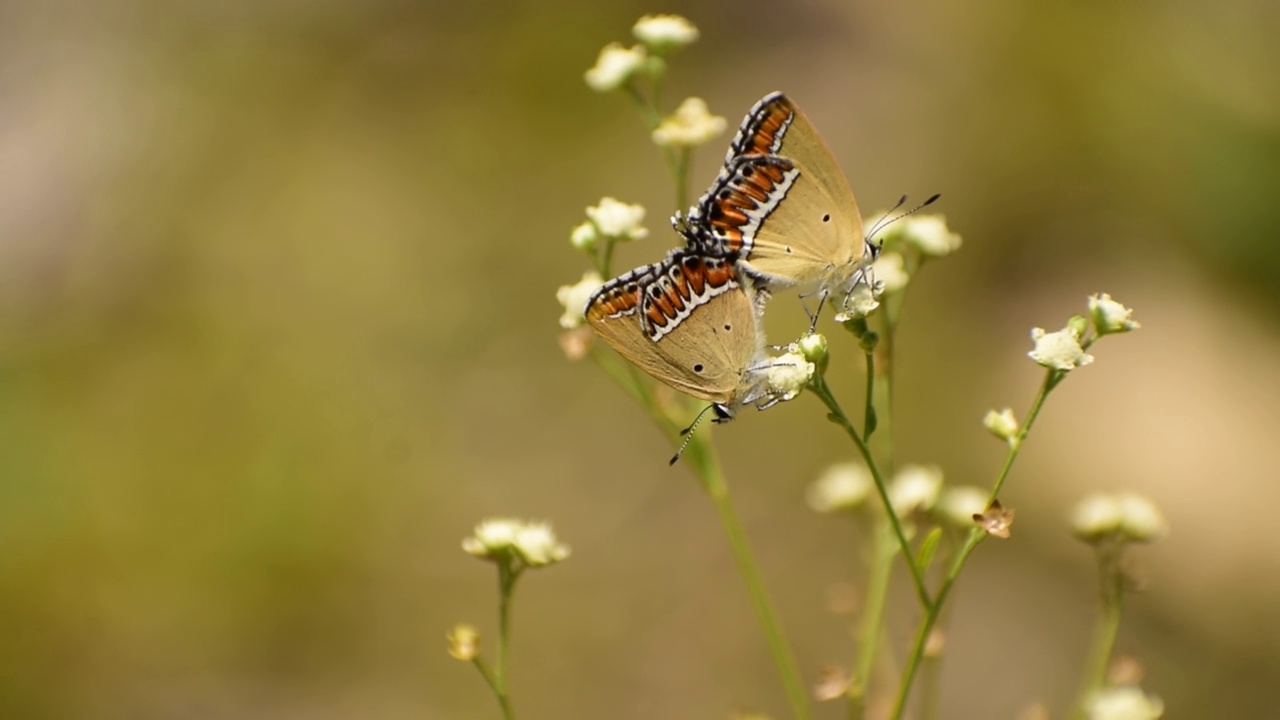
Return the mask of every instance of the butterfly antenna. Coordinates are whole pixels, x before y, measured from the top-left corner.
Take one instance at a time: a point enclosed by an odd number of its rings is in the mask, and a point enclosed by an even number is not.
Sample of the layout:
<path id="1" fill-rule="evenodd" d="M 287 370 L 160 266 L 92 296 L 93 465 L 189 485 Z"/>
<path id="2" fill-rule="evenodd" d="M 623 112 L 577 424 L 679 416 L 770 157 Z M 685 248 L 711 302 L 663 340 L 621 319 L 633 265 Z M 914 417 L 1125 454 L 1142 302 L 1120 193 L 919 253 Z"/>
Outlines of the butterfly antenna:
<path id="1" fill-rule="evenodd" d="M 676 452 L 669 461 L 669 465 L 674 465 L 679 459 L 686 448 L 693 438 L 693 433 L 699 425 L 706 413 L 716 407 L 713 403 L 707 406 L 700 412 L 689 426 L 680 431 L 680 436 L 685 438 Z"/>
<path id="2" fill-rule="evenodd" d="M 907 211 L 891 217 L 892 213 L 905 203 L 908 196 L 904 195 L 893 208 L 889 211 L 874 225 L 872 230 L 867 234 L 867 238 L 875 237 L 874 235 L 892 224 L 908 217 L 937 201 L 942 196 L 939 194 L 934 194 L 923 202 Z"/>

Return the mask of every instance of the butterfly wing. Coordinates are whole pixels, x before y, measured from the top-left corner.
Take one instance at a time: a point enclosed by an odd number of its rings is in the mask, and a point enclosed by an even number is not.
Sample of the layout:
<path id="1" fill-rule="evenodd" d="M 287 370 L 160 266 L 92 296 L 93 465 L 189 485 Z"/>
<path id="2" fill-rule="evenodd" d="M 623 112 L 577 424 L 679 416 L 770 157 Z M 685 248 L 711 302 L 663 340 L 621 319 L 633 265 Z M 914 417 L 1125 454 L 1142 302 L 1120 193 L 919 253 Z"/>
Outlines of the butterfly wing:
<path id="1" fill-rule="evenodd" d="M 745 378 L 762 345 L 758 322 L 758 308 L 751 285 L 742 281 L 729 259 L 707 257 L 694 252 L 676 251 L 659 263 L 639 268 L 606 283 L 588 302 L 585 315 L 590 326 L 619 354 L 661 382 L 699 398 L 713 402 L 732 404 L 741 400 L 747 387 Z"/>
<path id="2" fill-rule="evenodd" d="M 730 147 L 724 171 L 690 213 L 690 224 L 706 228 L 700 243 L 708 253 L 739 253 L 747 268 L 773 284 L 798 285 L 830 284 L 850 277 L 868 256 L 860 215 L 849 184 L 828 148 L 804 114 L 782 93 L 772 93 L 761 100 L 749 111 Z"/>

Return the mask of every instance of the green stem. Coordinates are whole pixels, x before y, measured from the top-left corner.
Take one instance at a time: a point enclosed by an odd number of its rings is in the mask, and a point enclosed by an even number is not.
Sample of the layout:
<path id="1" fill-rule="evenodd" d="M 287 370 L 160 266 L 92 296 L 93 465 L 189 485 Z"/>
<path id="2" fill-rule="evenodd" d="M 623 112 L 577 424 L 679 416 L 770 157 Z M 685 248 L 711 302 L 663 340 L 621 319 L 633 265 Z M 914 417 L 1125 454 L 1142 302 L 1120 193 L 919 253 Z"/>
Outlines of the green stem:
<path id="1" fill-rule="evenodd" d="M 988 536 L 981 528 L 971 530 L 962 548 L 949 568 L 942 585 L 932 603 L 926 605 L 927 611 L 918 628 L 901 682 L 894 710 L 890 717 L 894 720 L 900 720 L 903 716 L 912 685 L 919 668 L 925 644 L 938 619 L 938 615 L 971 553 Z M 1065 371 L 1047 370 L 1045 379 L 1028 413 L 1027 418 L 1009 447 L 990 496 L 994 500 L 1002 487 L 1023 444 L 1049 394 L 1065 376 Z"/>
<path id="2" fill-rule="evenodd" d="M 764 633 L 794 715 L 797 720 L 811 720 L 812 716 L 805 685 L 768 597 L 758 570 L 752 557 L 744 531 L 730 500 L 727 483 L 714 450 L 702 440 L 691 444 L 686 456 L 714 504 L 733 555 Z"/>
<path id="3" fill-rule="evenodd" d="M 507 681 L 508 677 L 510 646 L 511 607 L 516 583 L 520 574 L 520 570 L 512 568 L 510 562 L 499 562 L 499 625 L 497 643 L 497 659 L 491 683 L 503 712 L 504 718 L 510 720 L 514 718 Z"/>
<path id="4" fill-rule="evenodd" d="M 682 163 L 678 153 L 671 148 L 660 148 L 665 163 L 675 182 L 677 195 L 677 208 L 685 208 L 684 198 L 686 183 L 684 168 L 687 164 L 687 160 Z M 650 131 L 654 130 L 661 124 L 662 118 L 661 114 L 656 106 L 656 98 L 646 98 L 632 82 L 626 86 L 627 92 L 639 108 Z"/>
<path id="5" fill-rule="evenodd" d="M 1122 616 L 1123 582 L 1123 573 L 1120 565 L 1121 547 L 1117 542 L 1107 546 L 1099 546 L 1097 550 L 1100 585 L 1100 613 L 1093 637 L 1080 692 L 1072 717 L 1082 719 L 1086 717 L 1089 700 L 1104 684 L 1107 670 L 1110 664 Z"/>
<path id="6" fill-rule="evenodd" d="M 829 419 L 842 427 L 854 442 L 868 467 L 885 511 L 902 552 L 904 561 L 908 567 L 921 605 L 926 608 L 931 604 L 921 571 L 914 561 L 909 543 L 899 519 L 893 509 L 888 493 L 887 485 L 867 445 L 844 413 L 827 386 L 824 375 L 816 375 L 809 388 L 819 397 L 829 410 Z"/>
<path id="7" fill-rule="evenodd" d="M 898 553 L 898 546 L 886 523 L 877 527 L 873 548 L 873 563 L 868 574 L 868 583 L 860 633 L 860 648 L 851 688 L 849 718 L 861 718 L 865 710 L 866 696 L 871 685 L 871 678 L 883 629 L 885 612 L 889 591 L 894 556 Z"/>
<path id="8" fill-rule="evenodd" d="M 865 355 L 866 365 L 866 382 L 863 439 L 864 443 L 869 443 L 872 434 L 878 421 L 875 412 L 874 396 L 875 380 L 875 368 L 874 351 L 867 351 Z"/>
<path id="9" fill-rule="evenodd" d="M 895 350 L 896 323 L 891 307 L 886 302 L 884 317 L 885 324 L 883 358 L 882 364 L 884 401 L 882 405 L 884 419 L 881 435 L 880 446 L 887 470 L 892 474 L 896 469 L 894 452 L 893 431 L 894 366 Z"/>

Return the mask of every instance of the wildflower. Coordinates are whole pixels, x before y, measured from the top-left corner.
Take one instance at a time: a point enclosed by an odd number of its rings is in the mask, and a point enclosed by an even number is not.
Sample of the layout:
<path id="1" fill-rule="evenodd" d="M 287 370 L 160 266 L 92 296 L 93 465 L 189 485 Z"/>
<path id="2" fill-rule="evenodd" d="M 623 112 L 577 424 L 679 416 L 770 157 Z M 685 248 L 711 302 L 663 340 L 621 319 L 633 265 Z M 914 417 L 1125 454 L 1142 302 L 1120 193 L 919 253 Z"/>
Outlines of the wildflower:
<path id="1" fill-rule="evenodd" d="M 982 529 L 990 535 L 1003 539 L 1010 538 L 1010 527 L 1015 517 L 1015 510 L 1011 508 L 1006 510 L 996 498 L 992 501 L 984 513 L 975 513 L 972 518 Z"/>
<path id="2" fill-rule="evenodd" d="M 857 463 L 841 463 L 829 466 L 806 491 L 806 500 L 810 507 L 817 512 L 824 513 L 855 509 L 864 503 L 871 491 L 873 481 L 869 471 L 864 465 Z"/>
<path id="3" fill-rule="evenodd" d="M 727 124 L 726 118 L 710 114 L 706 102 L 697 97 L 690 97 L 683 101 L 671 116 L 664 119 L 652 133 L 653 142 L 662 147 L 690 147 L 704 144 L 724 132 Z"/>
<path id="4" fill-rule="evenodd" d="M 468 662 L 474 660 L 479 654 L 479 634 L 475 627 L 465 624 L 459 624 L 446 636 L 449 655 L 459 660 Z"/>
<path id="5" fill-rule="evenodd" d="M 1075 535 L 1086 542 L 1094 542 L 1111 535 L 1119 530 L 1124 519 L 1124 511 L 1117 499 L 1109 494 L 1096 493 L 1086 497 L 1077 504 L 1073 512 L 1071 524 Z"/>
<path id="6" fill-rule="evenodd" d="M 602 49 L 594 66 L 585 73 L 584 78 L 590 88 L 598 92 L 608 92 L 621 88 L 638 72 L 645 67 L 646 57 L 645 47 L 639 45 L 628 49 L 617 43 L 611 43 Z"/>
<path id="7" fill-rule="evenodd" d="M 850 687 L 852 679 L 847 672 L 840 668 L 831 666 L 826 666 L 821 669 L 819 677 L 813 688 L 813 694 L 816 701 L 823 702 L 838 699 L 846 694 Z"/>
<path id="8" fill-rule="evenodd" d="M 973 527 L 975 515 L 981 515 L 987 507 L 988 501 L 988 492 L 980 488 L 968 485 L 943 488 L 934 509 L 938 515 L 958 528 L 963 530 L 967 530 Z"/>
<path id="9" fill-rule="evenodd" d="M 1167 533 L 1167 524 L 1159 510 L 1150 500 L 1137 494 L 1126 493 L 1118 496 L 1116 500 L 1121 510 L 1122 518 L 1119 529 L 1121 534 L 1125 539 L 1135 542 L 1149 542 L 1158 539 Z"/>
<path id="10" fill-rule="evenodd" d="M 1098 335 L 1127 332 L 1141 327 L 1139 323 L 1131 319 L 1133 311 L 1121 304 L 1111 299 L 1110 294 L 1091 295 L 1088 300 L 1089 313 Z"/>
<path id="11" fill-rule="evenodd" d="M 769 393 L 784 401 L 793 399 L 808 385 L 816 369 L 814 363 L 808 361 L 794 344 L 789 352 L 774 359 L 766 371 L 766 382 Z"/>
<path id="12" fill-rule="evenodd" d="M 496 559 L 509 554 L 512 549 L 517 535 L 522 525 L 518 520 L 503 518 L 496 518 L 483 520 L 475 529 L 473 535 L 463 540 L 462 547 L 468 553 L 486 559 Z"/>
<path id="13" fill-rule="evenodd" d="M 1163 715 L 1163 703 L 1158 697 L 1146 694 L 1141 688 L 1133 686 L 1118 686 L 1099 691 L 1087 704 L 1088 720 L 1156 720 Z"/>
<path id="14" fill-rule="evenodd" d="M 593 293 L 603 285 L 603 281 L 598 273 L 594 271 L 584 273 L 581 280 L 576 284 L 559 286 L 556 295 L 557 299 L 564 308 L 564 312 L 559 321 L 561 327 L 570 330 L 582 326 L 585 320 L 584 315 L 586 305 Z"/>
<path id="15" fill-rule="evenodd" d="M 680 15 L 647 15 L 640 18 L 633 27 L 633 35 L 657 54 L 662 54 L 670 50 L 689 45 L 699 38 L 699 31 L 690 21 Z"/>
<path id="16" fill-rule="evenodd" d="M 585 252 L 590 252 L 594 251 L 599 237 L 599 233 L 594 223 L 587 221 L 578 225 L 572 230 L 570 239 L 571 245 L 574 249 Z"/>
<path id="17" fill-rule="evenodd" d="M 942 215 L 914 215 L 903 219 L 901 233 L 905 242 L 916 247 L 924 256 L 935 257 L 945 256 L 960 248 L 962 241 L 961 236 L 950 231 Z"/>
<path id="18" fill-rule="evenodd" d="M 513 544 L 516 551 L 528 566 L 535 567 L 549 565 L 563 560 L 568 557 L 570 551 L 569 547 L 559 542 L 547 523 L 526 523 L 517 531 Z"/>
<path id="19" fill-rule="evenodd" d="M 902 467 L 892 480 L 888 492 L 893 509 L 899 517 L 904 517 L 917 510 L 929 510 L 937 502 L 943 481 L 942 470 L 936 466 L 926 466 L 910 464 Z"/>
<path id="20" fill-rule="evenodd" d="M 1012 445 L 1016 440 L 1019 432 L 1019 427 L 1013 412 L 1011 408 L 1006 408 L 1000 411 L 989 410 L 984 417 L 983 426 L 995 436 L 1008 442 Z"/>
<path id="21" fill-rule="evenodd" d="M 901 289 L 906 286 L 909 280 L 909 276 L 905 268 L 905 263 L 902 255 L 895 252 L 883 252 L 872 266 L 874 274 L 881 285 L 883 292 L 891 292 Z"/>
<path id="22" fill-rule="evenodd" d="M 587 216 L 601 235 L 622 240 L 639 240 L 647 236 L 648 230 L 641 225 L 645 216 L 645 208 L 638 204 L 628 204 L 611 197 L 603 197 L 597 206 L 586 208 Z"/>
<path id="23" fill-rule="evenodd" d="M 842 323 L 869 316 L 880 305 L 878 298 L 883 292 L 885 287 L 884 281 L 873 278 L 869 267 L 864 273 L 862 277 L 844 297 L 835 318 L 836 322 Z"/>
<path id="24" fill-rule="evenodd" d="M 1066 371 L 1092 363 L 1095 358 L 1085 352 L 1080 344 L 1080 334 L 1073 328 L 1069 327 L 1051 334 L 1040 328 L 1033 328 L 1031 335 L 1036 347 L 1027 355 L 1039 364 L 1049 368 Z"/>

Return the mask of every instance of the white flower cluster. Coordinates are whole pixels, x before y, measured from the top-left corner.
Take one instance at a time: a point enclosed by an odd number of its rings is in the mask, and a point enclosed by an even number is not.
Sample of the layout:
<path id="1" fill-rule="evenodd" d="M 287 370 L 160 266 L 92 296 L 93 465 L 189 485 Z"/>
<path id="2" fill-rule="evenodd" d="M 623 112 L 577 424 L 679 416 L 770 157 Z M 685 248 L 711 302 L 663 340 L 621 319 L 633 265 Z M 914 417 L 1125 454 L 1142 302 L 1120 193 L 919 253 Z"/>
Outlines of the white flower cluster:
<path id="1" fill-rule="evenodd" d="M 633 26 L 633 34 L 642 43 L 628 48 L 619 43 L 611 43 L 601 50 L 594 66 L 585 72 L 584 78 L 587 85 L 596 92 L 610 92 L 627 86 L 635 76 L 643 72 L 654 74 L 660 73 L 663 65 L 662 56 L 673 50 L 690 44 L 698 39 L 699 33 L 696 27 L 685 18 L 674 15 L 652 15 L 643 17 Z"/>
<path id="2" fill-rule="evenodd" d="M 1072 517 L 1072 528 L 1076 535 L 1086 542 L 1095 543 L 1111 538 L 1134 542 L 1151 542 L 1164 536 L 1168 530 L 1167 523 L 1157 507 L 1149 499 L 1133 493 L 1110 494 L 1096 493 L 1085 498 L 1076 505 Z"/>
<path id="3" fill-rule="evenodd" d="M 558 541 L 548 524 L 522 521 L 508 518 L 486 519 L 477 525 L 472 536 L 465 538 L 461 547 L 468 553 L 483 559 L 502 561 L 517 558 L 530 567 L 538 567 L 556 563 L 568 557 L 570 549 Z"/>
<path id="4" fill-rule="evenodd" d="M 571 285 L 563 285 L 558 288 L 556 296 L 564 310 L 559 321 L 562 328 L 573 329 L 583 325 L 586 305 L 593 293 L 604 284 L 600 275 L 594 271 L 587 271 L 579 282 Z"/>
<path id="5" fill-rule="evenodd" d="M 662 121 L 652 133 L 654 143 L 662 147 L 689 147 L 705 144 L 725 131 L 727 124 L 726 118 L 711 114 L 705 101 L 697 97 L 690 97 L 683 101 L 673 114 Z"/>

